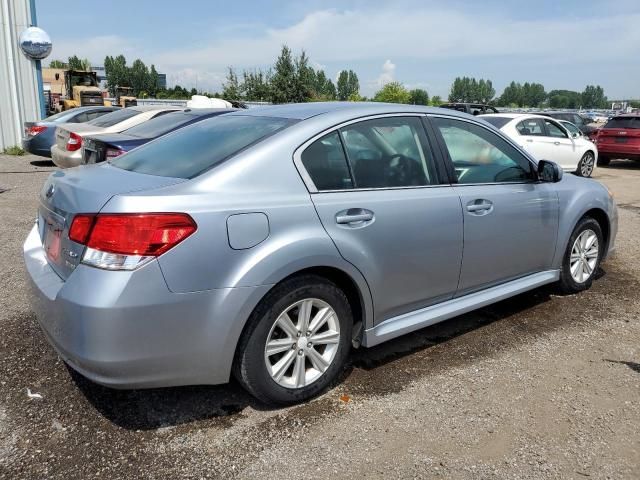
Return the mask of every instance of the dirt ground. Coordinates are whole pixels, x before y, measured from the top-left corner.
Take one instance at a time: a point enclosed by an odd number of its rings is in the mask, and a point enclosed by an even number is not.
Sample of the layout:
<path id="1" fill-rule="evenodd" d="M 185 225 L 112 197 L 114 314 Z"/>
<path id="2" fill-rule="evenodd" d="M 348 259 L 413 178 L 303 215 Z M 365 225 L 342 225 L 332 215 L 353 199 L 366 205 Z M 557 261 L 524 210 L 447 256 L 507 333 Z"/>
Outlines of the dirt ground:
<path id="1" fill-rule="evenodd" d="M 68 370 L 44 339 L 28 304 L 20 246 L 34 221 L 38 191 L 52 167 L 37 157 L 0 157 L 0 478 L 14 479 L 137 478 L 487 478 L 640 479 L 640 255 L 640 164 L 618 161 L 594 174 L 614 192 L 621 215 L 616 254 L 605 263 L 592 289 L 575 296 L 557 296 L 552 288 L 543 288 L 437 325 L 369 350 L 356 350 L 340 385 L 310 403 L 285 409 L 270 409 L 250 398 L 237 384 L 138 391 L 115 391 L 97 386 Z M 30 399 L 26 389 L 43 397 Z"/>

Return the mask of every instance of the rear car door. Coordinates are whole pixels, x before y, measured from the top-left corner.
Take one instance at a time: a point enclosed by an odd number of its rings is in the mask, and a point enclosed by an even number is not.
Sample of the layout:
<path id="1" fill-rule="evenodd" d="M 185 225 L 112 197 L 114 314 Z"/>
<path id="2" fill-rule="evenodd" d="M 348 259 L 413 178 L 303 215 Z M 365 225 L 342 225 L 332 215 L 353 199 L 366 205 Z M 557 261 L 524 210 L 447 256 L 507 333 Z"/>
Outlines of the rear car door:
<path id="1" fill-rule="evenodd" d="M 464 217 L 464 242 L 463 259 L 457 296 L 465 294 L 550 268 L 555 250 L 558 225 L 558 198 L 552 184 L 537 182 L 534 165 L 515 147 L 503 138 L 487 128 L 474 122 L 434 115 L 431 119 L 444 154 L 450 162 L 453 187 L 460 198 Z"/>
<path id="2" fill-rule="evenodd" d="M 453 297 L 457 287 L 462 253 L 462 213 L 458 196 L 451 186 L 440 182 L 433 152 L 427 138 L 420 115 L 400 115 L 379 117 L 352 122 L 308 142 L 296 152 L 296 163 L 311 192 L 311 197 L 323 225 L 344 258 L 359 269 L 368 282 L 372 294 L 376 323 Z"/>
<path id="3" fill-rule="evenodd" d="M 536 159 L 552 159 L 548 157 L 554 152 L 544 140 L 545 131 L 542 119 L 536 118 L 527 118 L 529 119 L 524 119 L 516 124 L 516 129 L 519 135 L 517 141 L 520 147 L 527 151 Z"/>

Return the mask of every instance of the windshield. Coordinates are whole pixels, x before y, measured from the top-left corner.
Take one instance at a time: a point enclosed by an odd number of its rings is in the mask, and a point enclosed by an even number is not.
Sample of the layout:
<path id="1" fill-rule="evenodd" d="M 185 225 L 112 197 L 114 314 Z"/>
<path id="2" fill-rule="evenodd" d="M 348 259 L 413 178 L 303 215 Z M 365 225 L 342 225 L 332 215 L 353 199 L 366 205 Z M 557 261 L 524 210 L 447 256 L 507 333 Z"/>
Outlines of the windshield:
<path id="1" fill-rule="evenodd" d="M 263 117 L 221 115 L 183 128 L 176 132 L 163 136 L 112 161 L 112 165 L 127 170 L 145 174 L 188 179 L 196 176 L 211 168 L 247 147 L 284 128 L 292 123 L 291 119 Z"/>
<path id="2" fill-rule="evenodd" d="M 615 117 L 610 119 L 607 123 L 603 128 L 612 129 L 640 129 L 640 118 L 632 117 Z"/>
<path id="3" fill-rule="evenodd" d="M 141 113 L 140 111 L 132 109 L 122 109 L 104 115 L 85 123 L 89 125 L 94 125 L 94 126 L 107 128 L 137 115 Z"/>
<path id="4" fill-rule="evenodd" d="M 168 132 L 174 128 L 179 126 L 195 118 L 193 115 L 187 115 L 181 112 L 173 112 L 157 117 L 128 129 L 123 132 L 128 135 L 143 138 L 154 138 Z"/>
<path id="5" fill-rule="evenodd" d="M 482 116 L 479 118 L 481 118 L 494 126 L 499 129 L 513 119 L 507 117 L 491 116 Z"/>

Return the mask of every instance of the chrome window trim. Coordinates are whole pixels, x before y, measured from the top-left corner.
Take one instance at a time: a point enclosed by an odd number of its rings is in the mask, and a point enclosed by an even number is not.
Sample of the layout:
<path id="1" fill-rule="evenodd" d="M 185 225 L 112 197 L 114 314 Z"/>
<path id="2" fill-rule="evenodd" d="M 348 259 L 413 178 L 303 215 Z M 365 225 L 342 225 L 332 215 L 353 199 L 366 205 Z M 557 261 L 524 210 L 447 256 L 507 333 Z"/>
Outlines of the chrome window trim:
<path id="1" fill-rule="evenodd" d="M 339 123 L 328 128 L 308 139 L 295 150 L 293 156 L 294 164 L 310 193 L 314 194 L 321 193 L 354 192 L 363 191 L 399 190 L 440 187 L 449 187 L 449 184 L 439 184 L 415 186 L 386 187 L 374 188 L 353 188 L 334 190 L 318 190 L 303 164 L 301 156 L 305 149 L 317 140 L 346 126 L 365 121 L 383 118 L 400 117 L 412 117 L 421 118 L 425 117 L 428 113 L 414 112 L 409 112 L 405 113 L 392 113 L 369 115 Z M 430 141 L 428 134 L 425 132 L 428 141 Z M 435 163 L 435 158 L 431 160 Z"/>
<path id="2" fill-rule="evenodd" d="M 490 132 L 500 137 L 513 147 L 530 163 L 533 172 L 537 172 L 537 160 L 530 156 L 528 152 L 524 151 L 510 138 L 499 129 L 494 127 L 490 128 L 478 122 L 469 119 L 446 115 L 441 114 L 427 114 L 427 118 L 443 118 L 452 120 L 456 120 L 472 124 L 481 127 Z M 500 185 L 515 184 L 520 184 L 524 185 L 541 183 L 537 180 L 533 179 L 528 181 L 512 182 L 496 182 L 474 183 L 463 183 L 465 184 L 456 183 L 450 184 L 454 186 Z M 445 160 L 452 162 L 449 157 Z M 435 124 L 433 128 L 437 128 Z"/>

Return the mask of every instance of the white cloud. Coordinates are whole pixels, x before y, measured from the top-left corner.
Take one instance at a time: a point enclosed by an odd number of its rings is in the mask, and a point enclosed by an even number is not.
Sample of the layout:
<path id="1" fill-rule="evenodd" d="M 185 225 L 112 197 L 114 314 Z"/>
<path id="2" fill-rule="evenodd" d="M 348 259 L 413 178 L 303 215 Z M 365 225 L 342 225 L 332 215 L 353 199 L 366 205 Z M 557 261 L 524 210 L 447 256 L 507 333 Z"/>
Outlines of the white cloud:
<path id="1" fill-rule="evenodd" d="M 58 42 L 53 54 L 63 58 L 74 53 L 101 61 L 105 55 L 122 52 L 129 58 L 142 58 L 148 63 L 155 63 L 159 71 L 168 73 L 170 78 L 189 80 L 198 77 L 198 84 L 219 88 L 229 65 L 239 69 L 270 66 L 285 43 L 296 52 L 305 49 L 315 65 L 343 65 L 348 68 L 359 62 L 377 62 L 385 58 L 403 62 L 426 62 L 431 60 L 458 59 L 463 64 L 465 58 L 480 58 L 504 59 L 506 69 L 512 61 L 527 62 L 548 67 L 565 66 L 569 75 L 571 64 L 587 63 L 597 67 L 600 62 L 628 62 L 637 57 L 640 43 L 640 14 L 603 14 L 596 18 L 583 18 L 578 21 L 572 17 L 537 20 L 515 20 L 502 13 L 457 10 L 429 5 L 409 9 L 392 6 L 354 10 L 327 9 L 309 13 L 298 22 L 283 28 L 264 28 L 260 31 L 230 30 L 226 36 L 209 41 L 200 36 L 191 44 L 184 44 L 165 51 L 156 51 L 151 44 L 141 51 L 142 41 L 129 41 L 117 36 L 100 37 L 74 42 Z M 394 78 L 395 65 L 388 59 L 377 81 L 384 82 Z M 375 85 L 376 76 L 360 79 L 363 85 Z"/>
<path id="2" fill-rule="evenodd" d="M 396 65 L 388 59 L 384 62 L 382 68 L 382 72 L 379 76 L 376 81 L 377 86 L 380 87 L 395 80 L 395 73 Z"/>

